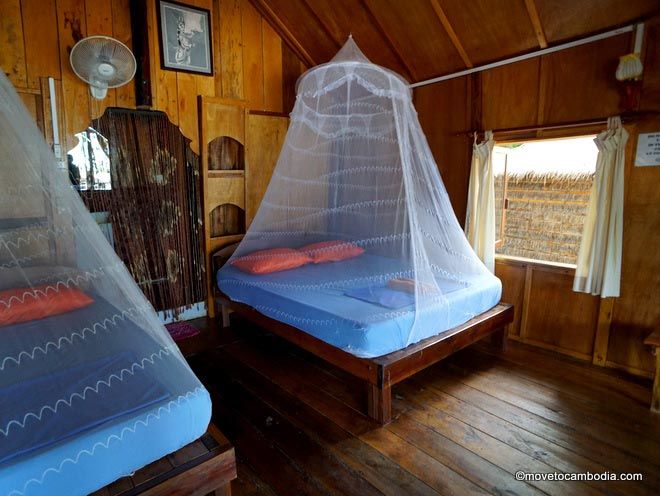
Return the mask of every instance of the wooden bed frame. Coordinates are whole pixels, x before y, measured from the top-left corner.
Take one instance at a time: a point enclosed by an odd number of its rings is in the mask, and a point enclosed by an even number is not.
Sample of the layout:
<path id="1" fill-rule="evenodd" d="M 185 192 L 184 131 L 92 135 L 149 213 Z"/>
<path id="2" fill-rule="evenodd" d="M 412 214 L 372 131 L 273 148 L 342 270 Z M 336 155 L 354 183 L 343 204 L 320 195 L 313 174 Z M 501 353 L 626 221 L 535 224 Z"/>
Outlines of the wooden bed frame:
<path id="1" fill-rule="evenodd" d="M 211 423 L 207 431 L 201 438 L 162 458 L 140 469 L 130 476 L 123 477 L 91 494 L 90 496 L 210 496 L 231 496 L 231 481 L 237 478 L 236 459 L 234 449 L 224 435 Z"/>
<path id="2" fill-rule="evenodd" d="M 247 305 L 233 301 L 223 293 L 216 289 L 216 301 L 221 307 L 224 328 L 229 326 L 229 310 L 233 311 L 255 324 L 321 358 L 339 368 L 366 382 L 368 390 L 368 415 L 382 425 L 391 422 L 391 387 L 419 371 L 476 342 L 491 334 L 495 344 L 503 351 L 506 347 L 506 326 L 513 321 L 513 306 L 502 303 L 461 325 L 392 353 L 374 358 L 359 358 L 294 327 L 266 316 Z"/>

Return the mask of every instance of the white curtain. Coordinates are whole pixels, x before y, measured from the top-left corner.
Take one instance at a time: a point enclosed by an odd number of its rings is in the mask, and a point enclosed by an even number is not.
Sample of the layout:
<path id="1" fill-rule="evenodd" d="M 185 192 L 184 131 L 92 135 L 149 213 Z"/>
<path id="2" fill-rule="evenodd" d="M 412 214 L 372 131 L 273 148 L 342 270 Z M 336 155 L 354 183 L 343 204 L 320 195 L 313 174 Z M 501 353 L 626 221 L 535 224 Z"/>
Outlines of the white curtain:
<path id="1" fill-rule="evenodd" d="M 473 147 L 465 228 L 466 237 L 478 256 L 490 271 L 494 273 L 495 241 L 495 206 L 494 177 L 492 160 L 494 144 L 492 131 L 486 131 L 485 136 L 485 141 L 478 143 L 475 135 Z"/>
<path id="2" fill-rule="evenodd" d="M 573 291 L 589 293 L 603 297 L 619 297 L 622 250 L 623 210 L 625 151 L 628 134 L 622 126 L 619 116 L 608 119 L 608 129 L 600 133 L 594 140 L 599 150 L 594 181 L 591 192 L 578 258 Z"/>

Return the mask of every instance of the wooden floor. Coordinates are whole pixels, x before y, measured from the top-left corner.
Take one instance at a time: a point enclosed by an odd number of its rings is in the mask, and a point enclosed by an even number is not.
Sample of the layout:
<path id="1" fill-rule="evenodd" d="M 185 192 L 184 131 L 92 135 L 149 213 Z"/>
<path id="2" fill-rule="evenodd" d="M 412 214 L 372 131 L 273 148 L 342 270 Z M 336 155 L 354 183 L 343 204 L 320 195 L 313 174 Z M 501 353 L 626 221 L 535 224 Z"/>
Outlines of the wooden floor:
<path id="1" fill-rule="evenodd" d="M 224 330 L 214 342 L 219 347 L 190 357 L 191 364 L 213 396 L 214 421 L 236 447 L 239 460 L 239 478 L 232 487 L 235 495 L 372 494 L 410 495 L 417 494 L 543 494 L 556 495 L 587 494 L 660 495 L 660 416 L 649 413 L 650 383 L 635 381 L 626 376 L 512 342 L 505 356 L 482 346 L 465 350 L 394 387 L 394 422 L 382 429 L 364 415 L 366 395 L 348 375 L 269 335 L 235 319 L 232 330 Z M 644 482 L 593 481 L 589 482 L 517 481 L 514 475 L 517 471 L 541 473 L 564 472 L 619 472 L 642 473 Z"/>

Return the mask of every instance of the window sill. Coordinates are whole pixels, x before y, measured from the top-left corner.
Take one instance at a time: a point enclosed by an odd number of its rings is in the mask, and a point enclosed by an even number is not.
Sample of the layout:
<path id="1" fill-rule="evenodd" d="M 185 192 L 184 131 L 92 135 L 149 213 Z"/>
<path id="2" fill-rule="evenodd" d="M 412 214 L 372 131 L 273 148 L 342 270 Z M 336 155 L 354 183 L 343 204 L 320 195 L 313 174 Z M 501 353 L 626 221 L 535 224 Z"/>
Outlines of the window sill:
<path id="1" fill-rule="evenodd" d="M 535 269 L 546 270 L 546 271 L 559 272 L 570 274 L 574 274 L 576 268 L 576 264 L 569 264 L 557 262 L 539 260 L 500 254 L 496 254 L 495 257 L 496 262 L 505 265 L 510 265 L 522 267 L 525 267 L 529 266 Z"/>

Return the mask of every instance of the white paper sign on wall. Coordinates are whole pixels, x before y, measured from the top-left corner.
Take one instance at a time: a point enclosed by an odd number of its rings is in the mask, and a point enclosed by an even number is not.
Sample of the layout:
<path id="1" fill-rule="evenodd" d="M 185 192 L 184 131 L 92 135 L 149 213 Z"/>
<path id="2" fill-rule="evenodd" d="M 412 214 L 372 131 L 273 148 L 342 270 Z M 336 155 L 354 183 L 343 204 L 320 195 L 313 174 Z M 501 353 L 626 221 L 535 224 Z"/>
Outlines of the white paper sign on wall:
<path id="1" fill-rule="evenodd" d="M 639 134 L 636 152 L 635 166 L 660 166 L 660 132 L 655 132 L 651 133 Z"/>

